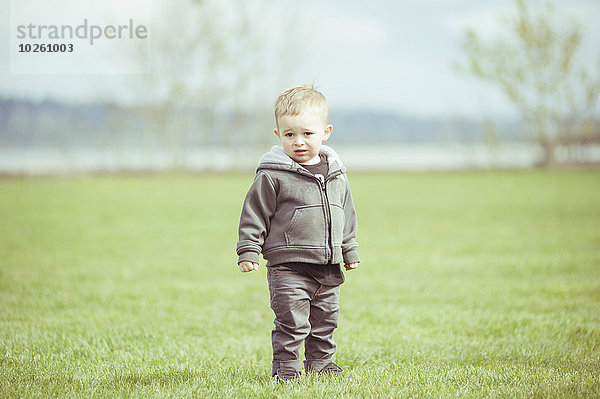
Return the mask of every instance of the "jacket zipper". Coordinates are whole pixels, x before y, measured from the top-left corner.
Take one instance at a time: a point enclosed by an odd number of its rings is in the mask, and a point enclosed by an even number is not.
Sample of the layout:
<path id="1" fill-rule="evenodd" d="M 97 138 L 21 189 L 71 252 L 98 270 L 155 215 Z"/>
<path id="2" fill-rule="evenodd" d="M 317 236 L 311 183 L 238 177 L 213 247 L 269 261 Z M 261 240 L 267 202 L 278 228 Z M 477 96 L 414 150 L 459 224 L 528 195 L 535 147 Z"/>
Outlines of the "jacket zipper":
<path id="1" fill-rule="evenodd" d="M 317 180 L 320 188 L 322 201 L 324 205 L 324 215 L 327 228 L 328 232 L 328 237 L 327 241 L 328 247 L 326 247 L 326 254 L 327 262 L 330 263 L 333 261 L 333 251 L 334 251 L 332 239 L 333 234 L 332 233 L 331 212 L 327 192 L 326 185 L 328 181 L 343 173 L 341 171 L 337 171 L 336 173 L 328 175 L 323 181 L 311 174 L 306 174 Z"/>
<path id="2" fill-rule="evenodd" d="M 329 226 L 329 244 L 330 252 L 329 256 L 328 263 L 331 264 L 333 260 L 334 245 L 333 244 L 333 227 L 331 219 L 331 210 L 327 192 L 327 182 L 338 176 L 342 174 L 341 170 L 331 174 L 325 178 L 322 184 L 326 205 L 326 207 L 329 219 L 328 228 Z"/>
<path id="3" fill-rule="evenodd" d="M 319 180 L 320 185 L 322 194 L 322 200 L 324 204 L 325 212 L 325 219 L 328 233 L 327 236 L 327 240 L 328 246 L 326 251 L 327 263 L 331 263 L 333 256 L 332 231 L 331 215 L 329 202 L 327 192 L 326 185 L 326 181 Z"/>

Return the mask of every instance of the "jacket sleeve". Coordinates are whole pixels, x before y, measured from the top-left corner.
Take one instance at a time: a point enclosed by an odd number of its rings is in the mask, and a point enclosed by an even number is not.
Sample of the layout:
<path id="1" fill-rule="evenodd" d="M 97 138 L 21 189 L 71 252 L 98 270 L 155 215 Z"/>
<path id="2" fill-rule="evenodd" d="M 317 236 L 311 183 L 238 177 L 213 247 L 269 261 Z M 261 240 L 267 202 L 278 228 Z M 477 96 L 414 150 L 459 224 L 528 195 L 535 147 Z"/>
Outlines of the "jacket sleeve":
<path id="1" fill-rule="evenodd" d="M 345 221 L 343 233 L 342 250 L 343 259 L 345 264 L 360 262 L 360 259 L 357 251 L 358 245 L 355 240 L 357 233 L 358 222 L 349 184 L 347 184 L 347 187 L 344 200 L 344 207 Z"/>
<path id="2" fill-rule="evenodd" d="M 270 229 L 270 221 L 276 209 L 276 192 L 274 183 L 268 175 L 264 172 L 259 172 L 256 176 L 245 198 L 242 209 L 239 225 L 239 237 L 236 250 L 238 257 L 238 262 L 247 261 L 258 263 L 260 253 L 266 237 Z"/>

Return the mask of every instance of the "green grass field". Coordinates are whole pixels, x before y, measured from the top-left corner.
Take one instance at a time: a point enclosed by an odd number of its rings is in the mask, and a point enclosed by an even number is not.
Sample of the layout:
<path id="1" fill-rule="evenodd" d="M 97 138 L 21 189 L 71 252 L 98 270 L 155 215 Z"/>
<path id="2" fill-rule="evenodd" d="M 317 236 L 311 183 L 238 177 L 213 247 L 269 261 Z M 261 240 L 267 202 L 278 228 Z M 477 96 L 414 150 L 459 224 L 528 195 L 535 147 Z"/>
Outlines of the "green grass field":
<path id="1" fill-rule="evenodd" d="M 337 362 L 350 378 L 340 379 L 309 376 L 294 384 L 273 384 L 270 377 L 272 312 L 269 307 L 264 261 L 258 273 L 242 274 L 237 270 L 235 248 L 239 210 L 252 175 L 196 175 L 98 176 L 59 178 L 13 178 L 0 180 L 0 397 L 135 397 L 213 398 L 272 397 L 318 398 L 323 397 L 600 397 L 600 173 L 596 171 L 516 171 L 384 174 L 349 174 L 359 218 L 359 248 L 362 262 L 358 270 L 349 272 L 342 290 L 340 326 L 335 335 L 338 346 Z"/>

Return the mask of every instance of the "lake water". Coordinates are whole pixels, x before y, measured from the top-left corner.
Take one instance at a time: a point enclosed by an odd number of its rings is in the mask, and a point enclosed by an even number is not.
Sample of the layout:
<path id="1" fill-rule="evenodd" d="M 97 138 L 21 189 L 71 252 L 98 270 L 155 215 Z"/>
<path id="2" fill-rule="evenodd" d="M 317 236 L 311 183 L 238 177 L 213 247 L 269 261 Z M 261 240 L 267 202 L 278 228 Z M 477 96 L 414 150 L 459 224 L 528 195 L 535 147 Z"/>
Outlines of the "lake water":
<path id="1" fill-rule="evenodd" d="M 244 152 L 221 148 L 199 149 L 188 149 L 176 153 L 162 149 L 152 148 L 123 148 L 115 149 L 107 148 L 99 149 L 89 148 L 67 149 L 48 148 L 44 149 L 0 149 L 0 174 L 51 174 L 91 172 L 146 171 L 159 171 L 175 168 L 192 171 L 253 171 L 262 151 Z M 542 151 L 535 145 L 523 143 L 507 143 L 495 147 L 479 144 L 446 144 L 340 145 L 335 146 L 347 168 L 356 171 L 397 170 L 446 170 L 476 168 L 480 169 L 493 168 L 518 168 L 531 167 L 542 158 Z M 580 160 L 600 163 L 600 145 L 585 148 L 580 154 Z M 559 149 L 556 156 L 560 160 L 566 160 L 567 154 L 566 149 Z"/>

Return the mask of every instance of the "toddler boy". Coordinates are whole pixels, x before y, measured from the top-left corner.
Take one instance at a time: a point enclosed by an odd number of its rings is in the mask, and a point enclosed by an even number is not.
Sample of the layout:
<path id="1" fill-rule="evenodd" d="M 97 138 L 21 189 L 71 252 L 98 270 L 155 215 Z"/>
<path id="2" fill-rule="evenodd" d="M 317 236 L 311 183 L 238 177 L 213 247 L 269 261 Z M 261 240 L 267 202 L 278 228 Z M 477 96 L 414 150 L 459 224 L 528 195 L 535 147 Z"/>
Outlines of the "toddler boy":
<path id="1" fill-rule="evenodd" d="M 275 104 L 276 134 L 283 146 L 275 146 L 260 159 L 255 178 L 244 200 L 239 226 L 239 240 L 237 244 L 238 266 L 243 273 L 258 270 L 259 252 L 267 261 L 267 276 L 270 293 L 270 303 L 275 315 L 272 337 L 273 356 L 272 375 L 282 382 L 297 378 L 301 372 L 300 346 L 305 343 L 305 372 L 341 374 L 343 370 L 332 361 L 336 349 L 333 334 L 338 322 L 340 286 L 345 280 L 339 264 L 343 262 L 346 270 L 355 269 L 359 262 L 356 242 L 357 220 L 345 168 L 334 150 L 321 144 L 330 137 L 333 127 L 328 121 L 328 105 L 324 96 L 312 87 L 295 87 L 280 94 Z"/>

